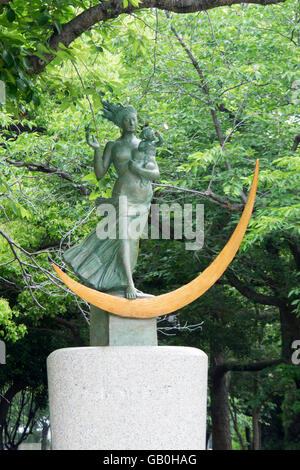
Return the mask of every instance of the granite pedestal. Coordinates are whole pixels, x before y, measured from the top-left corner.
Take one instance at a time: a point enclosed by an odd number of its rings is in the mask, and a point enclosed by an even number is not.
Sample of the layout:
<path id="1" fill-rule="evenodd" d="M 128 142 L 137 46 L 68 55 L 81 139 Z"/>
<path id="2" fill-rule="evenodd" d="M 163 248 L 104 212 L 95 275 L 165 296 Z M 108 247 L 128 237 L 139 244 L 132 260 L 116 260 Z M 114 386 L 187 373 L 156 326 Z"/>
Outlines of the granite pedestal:
<path id="1" fill-rule="evenodd" d="M 51 353 L 47 360 L 50 406 L 52 449 L 57 450 L 191 450 L 205 449 L 207 373 L 207 355 L 199 349 L 186 347 L 150 346 L 99 346 L 61 349 Z"/>

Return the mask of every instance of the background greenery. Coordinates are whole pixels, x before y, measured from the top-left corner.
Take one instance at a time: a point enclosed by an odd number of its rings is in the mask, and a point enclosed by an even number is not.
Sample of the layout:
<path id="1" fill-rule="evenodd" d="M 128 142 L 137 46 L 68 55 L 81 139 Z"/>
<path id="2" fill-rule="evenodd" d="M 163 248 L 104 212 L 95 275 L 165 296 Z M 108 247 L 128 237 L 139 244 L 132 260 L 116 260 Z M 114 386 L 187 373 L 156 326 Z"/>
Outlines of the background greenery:
<path id="1" fill-rule="evenodd" d="M 203 296 L 179 313 L 159 320 L 159 343 L 199 347 L 208 354 L 210 363 L 208 430 L 214 449 L 299 449 L 300 425 L 300 367 L 291 362 L 293 340 L 300 340 L 299 237 L 299 117 L 300 87 L 298 53 L 300 43 L 299 2 L 293 1 L 266 7 L 245 4 L 186 15 L 178 15 L 156 10 L 138 11 L 98 24 L 84 33 L 67 48 L 62 45 L 42 73 L 33 76 L 29 59 L 33 53 L 42 61 L 50 53 L 47 38 L 52 30 L 58 31 L 85 2 L 47 1 L 22 2 L 16 0 L 0 7 L 0 79 L 6 83 L 6 103 L 0 110 L 0 333 L 7 346 L 7 364 L 0 367 L 0 447 L 13 448 L 48 420 L 45 360 L 50 352 L 59 347 L 88 344 L 88 307 L 64 288 L 52 271 L 51 260 L 63 266 L 62 252 L 88 234 L 96 226 L 95 199 L 99 196 L 109 197 L 115 177 L 113 168 L 98 184 L 93 176 L 92 155 L 85 141 L 85 126 L 89 125 L 103 147 L 107 141 L 118 137 L 118 129 L 101 117 L 101 100 L 128 102 L 138 109 L 140 129 L 147 124 L 160 131 L 166 125 L 164 147 L 157 152 L 161 178 L 155 186 L 154 202 L 204 203 L 205 207 L 205 245 L 198 252 L 186 251 L 184 240 L 142 240 L 138 267 L 135 276 L 137 288 L 156 294 L 173 290 L 199 274 L 225 245 L 241 214 L 251 182 L 256 159 L 260 159 L 260 179 L 254 214 L 239 253 L 219 282 Z"/>

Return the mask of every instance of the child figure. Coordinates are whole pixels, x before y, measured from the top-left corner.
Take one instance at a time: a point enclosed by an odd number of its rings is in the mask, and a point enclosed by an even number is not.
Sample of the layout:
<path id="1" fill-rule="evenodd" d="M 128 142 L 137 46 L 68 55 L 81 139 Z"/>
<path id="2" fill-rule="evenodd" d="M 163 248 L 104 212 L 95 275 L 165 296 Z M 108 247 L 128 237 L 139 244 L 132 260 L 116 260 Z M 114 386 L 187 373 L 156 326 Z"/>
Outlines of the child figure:
<path id="1" fill-rule="evenodd" d="M 133 151 L 132 158 L 134 162 L 139 164 L 143 168 L 153 170 L 157 167 L 155 156 L 157 147 L 162 146 L 163 140 L 160 134 L 149 127 L 143 129 L 140 135 L 141 139 L 142 139 L 137 149 Z M 141 177 L 140 185 L 142 185 L 146 182 L 145 178 Z M 156 137 L 159 139 L 155 141 Z"/>

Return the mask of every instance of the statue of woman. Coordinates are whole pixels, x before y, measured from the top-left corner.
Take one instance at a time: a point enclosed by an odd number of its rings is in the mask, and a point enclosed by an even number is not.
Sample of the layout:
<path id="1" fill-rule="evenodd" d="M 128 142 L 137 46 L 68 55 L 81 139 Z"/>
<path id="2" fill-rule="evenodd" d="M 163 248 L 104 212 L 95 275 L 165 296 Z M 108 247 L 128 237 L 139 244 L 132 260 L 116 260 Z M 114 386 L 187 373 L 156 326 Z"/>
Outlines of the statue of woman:
<path id="1" fill-rule="evenodd" d="M 87 142 L 94 150 L 94 171 L 98 180 L 104 176 L 112 163 L 118 176 L 113 188 L 112 197 L 109 202 L 113 204 L 116 210 L 116 222 L 118 230 L 120 217 L 126 220 L 128 227 L 133 221 L 135 226 L 139 224 L 139 233 L 141 234 L 148 218 L 148 214 L 153 193 L 151 182 L 159 177 L 159 170 L 155 159 L 149 169 L 133 159 L 133 154 L 138 148 L 140 141 L 135 135 L 137 128 L 137 114 L 135 109 L 131 106 L 116 105 L 108 102 L 103 102 L 103 117 L 111 121 L 121 128 L 122 134 L 118 139 L 107 143 L 102 156 L 99 143 L 94 136 L 90 136 L 87 130 Z M 137 260 L 140 235 L 128 234 L 122 237 L 118 236 L 114 239 L 109 238 L 103 239 L 99 238 L 96 228 L 83 242 L 76 246 L 71 248 L 64 253 L 64 258 L 66 262 L 85 285 L 100 291 L 124 296 L 129 299 L 148 296 L 135 288 L 132 276 Z M 125 210 L 120 209 L 119 199 L 122 195 L 127 204 Z M 140 185 L 141 177 L 146 184 Z"/>

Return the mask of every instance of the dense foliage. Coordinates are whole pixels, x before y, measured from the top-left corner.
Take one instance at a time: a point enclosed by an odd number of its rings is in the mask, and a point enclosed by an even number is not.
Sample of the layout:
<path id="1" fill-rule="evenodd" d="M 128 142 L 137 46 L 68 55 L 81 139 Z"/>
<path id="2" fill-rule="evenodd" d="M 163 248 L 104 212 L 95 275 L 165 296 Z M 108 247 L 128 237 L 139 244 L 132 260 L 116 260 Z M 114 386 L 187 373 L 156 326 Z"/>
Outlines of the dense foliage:
<path id="1" fill-rule="evenodd" d="M 140 11 L 96 25 L 77 38 L 68 49 L 63 45 L 40 75 L 31 75 L 28 57 L 51 53 L 44 42 L 54 28 L 58 32 L 77 10 L 91 3 L 56 1 L 27 3 L 15 0 L 2 6 L 0 42 L 2 50 L 0 77 L 6 84 L 7 100 L 0 113 L 0 331 L 9 351 L 24 350 L 0 369 L 0 391 L 2 395 L 36 390 L 42 407 L 45 388 L 45 371 L 35 359 L 38 345 L 41 362 L 56 347 L 88 344 L 88 306 L 63 288 L 52 270 L 51 260 L 63 266 L 62 252 L 88 234 L 96 225 L 95 201 L 98 196 L 108 197 L 115 179 L 113 168 L 98 184 L 93 174 L 92 154 L 85 141 L 85 127 L 90 126 L 103 147 L 107 141 L 118 136 L 118 129 L 101 117 L 101 100 L 129 102 L 138 109 L 140 129 L 146 124 L 163 131 L 164 145 L 157 154 L 161 177 L 155 187 L 154 202 L 205 204 L 205 243 L 200 251 L 186 251 L 184 240 L 142 240 L 138 267 L 135 274 L 137 288 L 156 294 L 172 290 L 192 279 L 208 265 L 225 244 L 240 217 L 251 182 L 256 159 L 260 159 L 260 178 L 255 210 L 239 254 L 219 282 L 201 298 L 175 315 L 159 320 L 159 343 L 195 346 L 207 351 L 210 361 L 209 431 L 213 438 L 213 448 L 257 449 L 261 448 L 290 449 L 299 447 L 300 385 L 299 367 L 291 362 L 294 340 L 300 340 L 299 233 L 299 91 L 297 53 L 300 43 L 300 14 L 296 0 L 265 8 L 249 5 L 221 8 L 197 14 L 178 15 L 156 10 Z M 4 429 L 5 403 L 0 404 L 0 428 Z"/>

